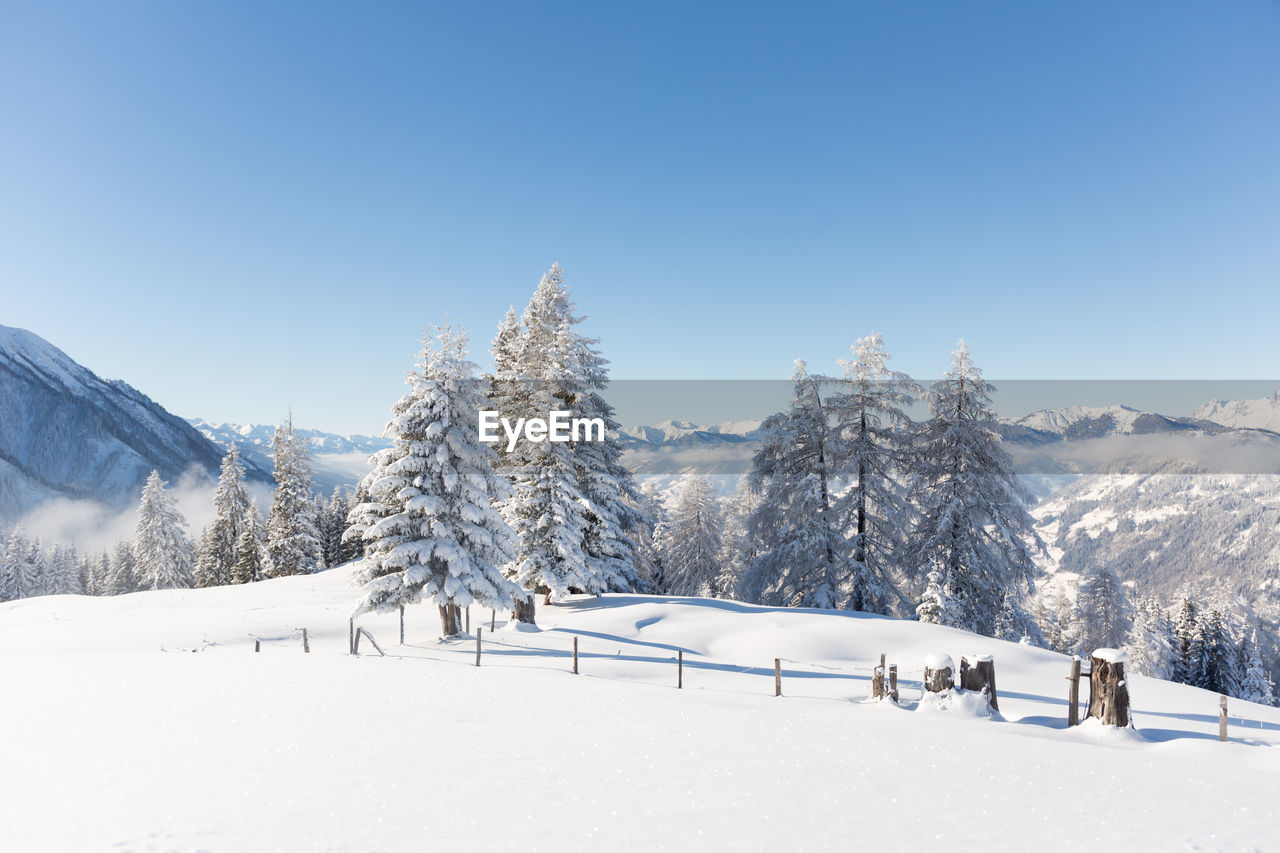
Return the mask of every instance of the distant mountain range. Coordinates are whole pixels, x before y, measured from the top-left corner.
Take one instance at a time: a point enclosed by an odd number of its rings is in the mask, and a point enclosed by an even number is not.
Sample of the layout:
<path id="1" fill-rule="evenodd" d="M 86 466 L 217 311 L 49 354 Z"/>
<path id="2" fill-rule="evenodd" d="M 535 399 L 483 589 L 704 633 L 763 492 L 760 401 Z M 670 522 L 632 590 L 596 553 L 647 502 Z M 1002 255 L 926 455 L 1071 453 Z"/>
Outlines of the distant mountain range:
<path id="1" fill-rule="evenodd" d="M 368 470 L 367 458 L 379 449 L 391 446 L 388 439 L 363 435 L 344 435 L 294 427 L 296 433 L 305 440 L 310 449 L 313 469 L 313 482 L 317 490 L 327 493 L 336 487 L 353 487 Z M 188 420 L 190 424 L 204 436 L 224 448 L 235 445 L 244 459 L 267 471 L 272 471 L 271 448 L 276 425 L 242 425 L 226 423 L 215 423 L 197 418 Z"/>
<path id="2" fill-rule="evenodd" d="M 222 452 L 198 431 L 125 382 L 104 380 L 40 337 L 25 330 L 0 326 L 0 523 L 12 523 L 38 505 L 57 498 L 91 499 L 118 509 L 135 499 L 148 473 L 155 468 L 165 478 L 173 481 L 192 469 L 212 477 L 218 470 Z M 252 467 L 250 477 L 270 479 L 266 471 Z"/>

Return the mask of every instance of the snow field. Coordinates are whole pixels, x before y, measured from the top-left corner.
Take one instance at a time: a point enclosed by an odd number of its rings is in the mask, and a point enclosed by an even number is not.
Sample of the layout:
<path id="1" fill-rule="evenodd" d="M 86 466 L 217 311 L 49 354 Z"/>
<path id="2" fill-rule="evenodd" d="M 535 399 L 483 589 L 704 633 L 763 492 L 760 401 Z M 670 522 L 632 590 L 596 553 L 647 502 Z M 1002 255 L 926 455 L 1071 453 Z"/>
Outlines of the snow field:
<path id="1" fill-rule="evenodd" d="M 404 648 L 395 614 L 360 619 L 389 654 L 347 655 L 347 617 L 357 593 L 341 570 L 224 588 L 140 593 L 112 598 L 52 597 L 0 604 L 0 661 L 8 685 L 0 717 L 7 733 L 0 805 L 6 849 L 235 850 L 347 850 L 845 849 L 879 832 L 895 846 L 1056 850 L 1103 844 L 1136 850 L 1277 848 L 1280 711 L 1233 701 L 1232 743 L 1216 742 L 1216 696 L 1185 686 L 1132 677 L 1136 733 L 1086 725 L 1065 731 L 1066 657 L 935 626 L 868 616 L 779 610 L 710 600 L 610 596 L 539 609 L 540 632 L 488 631 L 488 612 L 472 609 L 473 627 L 484 626 L 482 667 L 474 667 L 474 639 L 439 643 L 433 608 L 409 608 Z M 986 719 L 958 707 L 913 711 L 927 654 L 992 654 L 1004 720 Z M 882 651 L 900 667 L 904 706 L 867 702 L 871 669 Z M 773 698 L 773 658 L 783 658 L 783 698 Z M 685 649 L 684 691 L 674 689 L 678 648 Z M 572 636 L 579 636 L 581 676 L 570 674 Z M 308 627 L 312 654 L 302 654 L 300 628 Z"/>

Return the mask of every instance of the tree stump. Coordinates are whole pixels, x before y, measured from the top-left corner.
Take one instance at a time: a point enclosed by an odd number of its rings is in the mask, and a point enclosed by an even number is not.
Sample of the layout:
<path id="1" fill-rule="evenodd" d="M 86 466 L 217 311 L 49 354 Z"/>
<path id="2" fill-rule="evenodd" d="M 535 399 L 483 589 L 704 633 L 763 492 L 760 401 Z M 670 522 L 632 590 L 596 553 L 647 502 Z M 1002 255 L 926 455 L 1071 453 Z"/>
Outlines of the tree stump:
<path id="1" fill-rule="evenodd" d="M 954 685 L 954 662 L 950 656 L 934 654 L 927 657 L 924 666 L 923 685 L 926 692 L 939 693 L 948 693 Z"/>
<path id="2" fill-rule="evenodd" d="M 513 619 L 516 621 L 529 624 L 535 624 L 535 609 L 534 598 L 532 594 L 528 594 L 522 599 L 516 596 L 514 603 Z"/>
<path id="3" fill-rule="evenodd" d="M 998 711 L 998 699 L 996 689 L 993 658 L 988 655 L 975 655 L 971 657 L 962 657 L 960 672 L 960 687 L 965 690 L 982 691 L 987 697 L 989 707 L 994 711 Z"/>
<path id="4" fill-rule="evenodd" d="M 878 666 L 874 668 L 872 679 L 872 698 L 879 699 L 885 695 L 885 673 L 882 667 Z"/>
<path id="5" fill-rule="evenodd" d="M 442 635 L 445 637 L 450 637 L 458 635 L 461 631 L 461 608 L 456 604 L 450 604 L 438 605 L 440 617 Z"/>
<path id="6" fill-rule="evenodd" d="M 1088 716 L 1099 719 L 1104 725 L 1127 727 L 1129 723 L 1129 699 L 1125 669 L 1127 662 L 1127 653 L 1114 649 L 1098 649 L 1091 654 L 1090 696 Z"/>

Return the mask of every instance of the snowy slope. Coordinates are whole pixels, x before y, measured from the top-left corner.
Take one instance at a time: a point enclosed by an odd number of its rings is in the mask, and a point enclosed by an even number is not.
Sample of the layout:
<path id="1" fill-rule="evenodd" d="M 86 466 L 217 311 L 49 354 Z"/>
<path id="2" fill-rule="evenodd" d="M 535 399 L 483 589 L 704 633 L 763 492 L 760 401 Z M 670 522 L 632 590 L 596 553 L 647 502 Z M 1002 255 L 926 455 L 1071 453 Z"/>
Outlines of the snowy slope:
<path id="1" fill-rule="evenodd" d="M 171 414 L 137 390 L 121 381 L 105 381 L 35 334 L 21 329 L 0 326 L 0 525 L 14 521 L 38 505 L 56 497 L 93 499 L 118 509 L 133 499 L 150 470 L 158 469 L 162 476 L 173 481 L 192 468 L 216 474 L 222 452 L 183 420 Z"/>
<path id="2" fill-rule="evenodd" d="M 8 733 L 0 812 L 7 849 L 357 850 L 846 849 L 883 830 L 887 847 L 910 849 L 1263 849 L 1275 844 L 1280 711 L 1235 702 L 1232 742 L 1216 743 L 1216 697 L 1193 688 L 1133 677 L 1136 733 L 1064 727 L 1065 657 L 933 626 L 866 616 L 761 608 L 707 600 L 612 596 L 539 609 L 540 632 L 485 631 L 485 657 L 475 668 L 473 640 L 439 643 L 430 608 L 409 610 L 406 646 L 397 645 L 395 616 L 361 619 L 390 654 L 348 656 L 346 619 L 354 597 L 342 568 L 322 574 L 212 590 L 151 592 L 106 599 L 55 596 L 0 604 L 0 664 L 7 676 L 0 723 Z M 992 720 L 953 710 L 915 711 L 921 662 L 933 652 L 994 654 L 1003 716 Z M 866 703 L 871 663 L 883 651 L 903 668 L 903 707 Z M 772 661 L 783 658 L 784 697 L 773 698 Z M 685 690 L 674 689 L 676 648 L 685 649 Z M 579 636 L 581 676 L 570 675 L 572 635 Z M 300 628 L 309 628 L 311 654 L 301 652 Z"/>

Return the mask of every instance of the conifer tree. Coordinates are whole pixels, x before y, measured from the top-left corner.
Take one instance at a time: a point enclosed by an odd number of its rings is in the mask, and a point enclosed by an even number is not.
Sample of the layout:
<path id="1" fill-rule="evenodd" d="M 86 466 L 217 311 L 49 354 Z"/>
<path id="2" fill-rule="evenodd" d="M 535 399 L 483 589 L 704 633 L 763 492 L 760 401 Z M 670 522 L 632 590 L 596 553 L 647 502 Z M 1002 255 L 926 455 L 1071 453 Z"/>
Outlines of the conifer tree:
<path id="1" fill-rule="evenodd" d="M 236 544 L 237 561 L 232 571 L 232 583 L 239 584 L 255 582 L 264 579 L 265 561 L 261 514 L 255 499 L 251 499 Z"/>
<path id="2" fill-rule="evenodd" d="M 959 609 L 951 593 L 952 585 L 943 570 L 935 567 L 927 576 L 925 590 L 916 611 L 917 618 L 921 622 L 955 627 L 962 624 L 965 616 Z"/>
<path id="3" fill-rule="evenodd" d="M 491 503 L 506 497 L 509 487 L 494 471 L 495 451 L 479 441 L 479 411 L 491 405 L 480 393 L 466 350 L 466 334 L 446 325 L 425 340 L 419 368 L 407 378 L 412 390 L 396 403 L 386 433 L 394 445 L 377 455 L 377 466 L 367 479 L 370 497 L 386 509 L 362 535 L 368 549 L 356 577 L 364 592 L 356 612 L 393 610 L 402 605 L 425 600 L 438 604 L 444 635 L 459 634 L 458 611 L 474 601 L 487 608 L 512 609 L 515 596 L 524 592 L 504 578 L 500 567 L 515 557 L 515 535 Z"/>
<path id="4" fill-rule="evenodd" d="M 28 543 L 23 528 L 19 525 L 10 534 L 5 545 L 5 549 L 0 567 L 0 601 L 7 601 L 22 598 L 30 586 L 27 557 Z"/>
<path id="5" fill-rule="evenodd" d="M 665 517 L 656 534 L 660 552 L 663 556 L 667 594 L 682 596 L 711 596 L 715 591 L 715 583 L 720 571 L 721 536 L 723 521 L 718 499 L 710 482 L 697 471 L 688 471 L 679 483 Z"/>
<path id="6" fill-rule="evenodd" d="M 724 529 L 720 559 L 720 572 L 713 587 L 715 597 L 734 598 L 741 596 L 740 588 L 746 569 L 759 554 L 758 540 L 751 532 L 748 526 L 749 519 L 760 503 L 760 494 L 751 488 L 748 475 L 740 477 L 735 492 L 725 501 L 724 514 Z"/>
<path id="7" fill-rule="evenodd" d="M 156 470 L 146 480 L 140 503 L 134 541 L 134 553 L 137 564 L 136 572 L 140 588 L 153 590 L 191 587 L 194 555 L 192 545 L 185 531 L 186 521 L 177 508 L 175 500 Z"/>
<path id="8" fill-rule="evenodd" d="M 312 483 L 310 459 L 306 443 L 296 434 L 291 413 L 286 422 L 277 428 L 273 443 L 273 458 L 276 487 L 266 526 L 267 573 L 270 578 L 311 573 L 315 569 L 320 548 L 312 515 Z"/>
<path id="9" fill-rule="evenodd" d="M 804 362 L 797 360 L 793 378 L 793 398 L 789 410 L 768 417 L 762 426 L 764 441 L 754 458 L 750 478 L 751 486 L 762 494 L 760 502 L 748 521 L 749 531 L 760 541 L 760 552 L 744 576 L 742 590 L 763 604 L 840 609 L 849 605 L 854 591 L 847 526 L 835 505 L 834 480 L 842 468 L 841 438 L 831 423 L 831 412 L 822 394 L 823 377 L 809 375 Z M 864 589 L 859 594 L 865 597 L 873 592 Z"/>
<path id="10" fill-rule="evenodd" d="M 1135 673 L 1155 678 L 1172 679 L 1175 667 L 1175 639 L 1173 623 L 1155 599 L 1147 598 L 1136 605 L 1132 624 L 1125 646 L 1129 653 L 1131 667 Z"/>
<path id="11" fill-rule="evenodd" d="M 110 562 L 110 571 L 103 594 L 116 595 L 129 593 L 142 588 L 137 570 L 137 562 L 134 554 L 133 543 L 127 539 L 116 544 L 113 549 Z"/>
<path id="12" fill-rule="evenodd" d="M 226 585 L 232 582 L 232 575 L 239 556 L 236 547 L 250 504 L 250 498 L 244 479 L 244 469 L 237 450 L 233 444 L 222 459 L 219 483 L 214 495 L 214 518 L 206 533 L 202 536 L 196 571 L 196 585 L 202 587 Z"/>
<path id="13" fill-rule="evenodd" d="M 906 534 L 912 526 L 913 509 L 905 491 L 903 474 L 911 469 L 907 410 L 920 390 L 906 374 L 891 370 L 881 334 L 875 332 L 851 345 L 852 358 L 840 362 L 845 374 L 837 385 L 839 393 L 830 401 L 842 440 L 843 470 L 841 479 L 852 484 L 841 497 L 838 512 L 849 518 L 852 532 L 852 609 L 882 612 L 910 610 L 910 599 L 897 593 L 899 586 L 907 586 L 918 600 L 923 579 L 912 576 L 917 567 L 904 563 Z"/>
<path id="14" fill-rule="evenodd" d="M 1109 565 L 1093 564 L 1080 582 L 1075 603 L 1075 622 L 1078 630 L 1077 651 L 1083 656 L 1102 648 L 1121 648 L 1129 634 L 1131 623 L 1129 612 L 1131 608 L 1124 588 L 1116 572 Z"/>
<path id="15" fill-rule="evenodd" d="M 919 519 L 914 532 L 910 563 L 935 572 L 951 586 L 947 591 L 955 604 L 958 626 L 990 636 L 1007 593 L 1022 603 L 1033 591 L 1033 551 L 1045 548 L 1024 505 L 1031 498 L 1014 473 L 1012 463 L 1000 440 L 990 398 L 993 387 L 983 379 L 962 339 L 952 357 L 951 367 L 927 394 L 931 417 L 921 428 L 918 445 L 919 468 L 914 479 L 914 492 L 920 496 Z"/>
<path id="16" fill-rule="evenodd" d="M 1199 679 L 1203 641 L 1198 648 L 1196 642 L 1197 627 L 1200 621 L 1200 606 L 1194 594 L 1188 590 L 1184 590 L 1179 601 L 1174 621 L 1175 629 L 1175 655 L 1173 664 L 1172 681 L 1195 685 Z"/>
<path id="17" fill-rule="evenodd" d="M 1245 665 L 1243 677 L 1240 686 L 1239 697 L 1248 701 L 1270 706 L 1275 704 L 1274 687 L 1270 676 L 1263 664 L 1257 640 L 1256 628 L 1246 639 L 1242 649 L 1242 655 Z"/>

